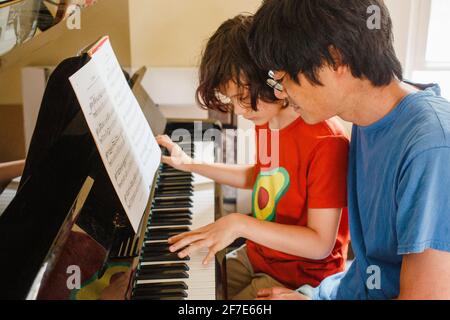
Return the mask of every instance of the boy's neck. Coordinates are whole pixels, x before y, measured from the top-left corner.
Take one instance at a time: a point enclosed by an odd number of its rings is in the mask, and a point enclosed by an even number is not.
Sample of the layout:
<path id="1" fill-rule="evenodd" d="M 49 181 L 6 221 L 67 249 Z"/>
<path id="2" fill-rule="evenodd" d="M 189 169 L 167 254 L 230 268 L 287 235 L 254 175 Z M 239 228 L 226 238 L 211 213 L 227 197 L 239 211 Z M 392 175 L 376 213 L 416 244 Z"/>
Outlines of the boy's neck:
<path id="1" fill-rule="evenodd" d="M 345 120 L 360 126 L 369 126 L 375 123 L 384 117 L 397 107 L 400 102 L 409 94 L 420 91 L 415 87 L 400 81 L 396 80 L 383 87 L 375 87 L 367 81 L 360 82 L 347 100 L 347 104 L 348 106 L 339 116 Z"/>
<path id="2" fill-rule="evenodd" d="M 279 113 L 269 121 L 268 125 L 271 130 L 281 130 L 285 128 L 298 119 L 300 115 L 294 111 L 294 109 L 290 107 L 286 107 L 288 108 L 284 108 L 280 109 Z"/>

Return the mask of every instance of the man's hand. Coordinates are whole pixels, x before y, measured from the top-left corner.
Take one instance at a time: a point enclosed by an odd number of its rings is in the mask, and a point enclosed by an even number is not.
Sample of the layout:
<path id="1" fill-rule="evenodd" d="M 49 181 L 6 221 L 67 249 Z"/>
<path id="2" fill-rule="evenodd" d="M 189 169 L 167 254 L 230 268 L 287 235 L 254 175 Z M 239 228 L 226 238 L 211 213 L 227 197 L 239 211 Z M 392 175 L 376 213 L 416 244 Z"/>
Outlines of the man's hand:
<path id="1" fill-rule="evenodd" d="M 220 219 L 213 223 L 199 229 L 177 235 L 168 239 L 168 243 L 171 244 L 169 251 L 174 252 L 183 249 L 177 254 L 181 259 L 192 254 L 204 248 L 208 248 L 208 253 L 203 262 L 204 265 L 208 264 L 214 257 L 216 253 L 231 244 L 235 239 L 239 238 L 239 232 L 242 223 L 241 220 L 242 214 L 237 213 L 233 214 L 230 214 Z"/>
<path id="2" fill-rule="evenodd" d="M 176 144 L 166 135 L 160 135 L 156 137 L 157 143 L 162 146 L 166 148 L 169 152 L 171 156 L 162 156 L 162 162 L 169 165 L 174 168 L 178 170 L 185 171 L 189 171 L 188 166 L 189 164 L 193 164 L 194 160 L 185 153 L 180 146 Z"/>
<path id="3" fill-rule="evenodd" d="M 290 289 L 279 287 L 274 287 L 272 288 L 268 288 L 259 290 L 257 293 L 257 299 L 255 300 L 310 300 L 309 298 L 297 292 Z"/>

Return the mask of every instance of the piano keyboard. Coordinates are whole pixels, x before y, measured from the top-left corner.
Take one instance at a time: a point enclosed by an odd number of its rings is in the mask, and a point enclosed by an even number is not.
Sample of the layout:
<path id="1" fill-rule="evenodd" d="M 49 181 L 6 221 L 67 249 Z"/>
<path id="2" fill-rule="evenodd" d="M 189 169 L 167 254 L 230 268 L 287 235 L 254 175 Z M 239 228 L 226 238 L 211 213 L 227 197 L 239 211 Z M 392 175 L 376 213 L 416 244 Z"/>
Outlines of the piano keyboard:
<path id="1" fill-rule="evenodd" d="M 149 218 L 143 246 L 141 251 L 132 294 L 132 299 L 138 300 L 157 299 L 176 299 L 207 300 L 216 299 L 216 268 L 214 259 L 205 267 L 202 262 L 208 252 L 206 248 L 188 257 L 182 259 L 178 258 L 177 253 L 171 253 L 167 242 L 168 238 L 177 234 L 204 226 L 213 222 L 215 209 L 214 200 L 215 195 L 214 182 L 194 174 L 182 172 L 163 164 L 160 169 L 159 178 L 155 190 L 151 214 Z M 214 148 L 210 148 L 210 144 L 194 142 L 196 152 L 202 150 L 202 156 L 205 161 L 205 152 L 209 152 L 208 158 L 214 159 Z M 198 159 L 199 155 L 193 158 Z"/>

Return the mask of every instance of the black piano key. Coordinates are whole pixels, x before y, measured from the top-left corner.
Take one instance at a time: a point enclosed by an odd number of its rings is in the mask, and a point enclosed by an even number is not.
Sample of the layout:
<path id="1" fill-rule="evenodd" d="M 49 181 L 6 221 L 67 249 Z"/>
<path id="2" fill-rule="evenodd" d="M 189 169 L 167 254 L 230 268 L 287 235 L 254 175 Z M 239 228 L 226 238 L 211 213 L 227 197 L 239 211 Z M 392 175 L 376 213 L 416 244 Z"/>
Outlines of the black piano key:
<path id="1" fill-rule="evenodd" d="M 189 271 L 189 266 L 185 263 L 160 263 L 162 264 L 148 265 L 139 265 L 139 272 L 143 271 L 148 272 L 157 272 L 167 270 Z"/>
<path id="2" fill-rule="evenodd" d="M 185 198 L 191 198 L 193 195 L 193 190 L 188 190 L 184 189 L 186 190 L 166 190 L 163 192 L 161 191 L 155 192 L 154 197 L 158 198 L 160 197 L 164 198 L 163 197 L 169 198 L 171 197 L 182 196 Z"/>
<path id="3" fill-rule="evenodd" d="M 181 300 L 187 297 L 187 293 L 185 292 L 170 292 L 166 293 L 162 292 L 163 293 L 158 293 L 151 295 L 150 294 L 146 295 L 137 295 L 132 298 L 134 300 Z"/>
<path id="4" fill-rule="evenodd" d="M 163 211 L 161 210 L 170 211 L 176 209 L 187 209 L 187 210 L 193 207 L 193 206 L 192 202 L 181 202 L 181 201 L 177 203 L 176 202 L 172 202 L 154 203 L 152 206 L 152 211 Z"/>
<path id="5" fill-rule="evenodd" d="M 181 288 L 167 288 L 163 289 L 135 289 L 133 292 L 133 297 L 144 297 L 150 295 L 166 294 L 173 293 L 178 293 L 185 292 L 185 289 Z"/>
<path id="6" fill-rule="evenodd" d="M 185 212 L 160 212 L 152 213 L 149 218 L 156 219 L 156 220 L 161 219 L 171 219 L 169 218 L 178 219 L 192 219 L 192 213 L 189 211 Z"/>
<path id="7" fill-rule="evenodd" d="M 183 186 L 171 186 L 157 185 L 156 189 L 156 192 L 161 193 L 177 191 L 182 192 L 189 192 L 193 191 L 193 185 Z"/>
<path id="8" fill-rule="evenodd" d="M 166 292 L 157 292 L 159 291 L 153 292 L 154 291 L 148 292 L 142 292 L 140 291 L 136 293 L 134 293 L 131 299 L 134 300 L 182 300 L 185 298 L 179 296 L 183 296 L 187 295 L 185 291 L 179 290 L 170 290 Z M 173 298 L 171 297 L 176 296 Z"/>
<path id="9" fill-rule="evenodd" d="M 187 227 L 184 228 L 172 228 L 167 230 L 162 228 L 152 229 L 148 229 L 148 230 L 145 236 L 145 240 L 166 240 L 169 238 L 184 232 L 191 230 Z"/>
<path id="10" fill-rule="evenodd" d="M 172 215 L 177 216 L 175 215 L 186 214 L 192 216 L 192 213 L 190 209 L 186 209 L 182 208 L 180 209 L 175 209 L 160 211 L 152 211 L 151 214 L 152 216 L 156 216 L 167 215 L 167 216 Z"/>
<path id="11" fill-rule="evenodd" d="M 193 181 L 193 178 L 174 178 L 168 179 L 170 178 L 166 178 L 164 179 L 158 179 L 157 181 L 157 185 L 160 186 L 184 186 L 188 187 L 192 185 Z"/>
<path id="12" fill-rule="evenodd" d="M 166 243 L 155 243 L 147 246 L 143 246 L 142 251 L 143 252 L 170 252 L 169 249 L 169 245 Z"/>
<path id="13" fill-rule="evenodd" d="M 192 225 L 192 221 L 189 219 L 179 219 L 181 220 L 173 221 L 169 220 L 163 221 L 165 220 L 159 221 L 152 221 L 151 224 L 153 226 L 162 226 L 181 225 Z"/>
<path id="14" fill-rule="evenodd" d="M 136 277 L 137 280 L 152 280 L 171 279 L 188 279 L 189 277 L 188 273 L 184 271 L 176 270 L 164 270 L 166 271 L 152 272 L 146 272 L 138 273 Z"/>
<path id="15" fill-rule="evenodd" d="M 170 182 L 160 182 L 159 181 L 158 186 L 169 187 L 185 187 L 183 186 L 187 187 L 191 186 L 191 182 L 183 181 L 172 181 Z"/>
<path id="16" fill-rule="evenodd" d="M 166 243 L 166 247 L 160 246 L 149 246 L 144 249 L 142 247 L 141 256 L 148 256 L 165 255 L 172 254 L 172 252 L 170 252 Z"/>
<path id="17" fill-rule="evenodd" d="M 165 234 L 157 234 L 151 233 L 153 234 L 146 235 L 145 240 L 166 240 L 171 237 L 171 235 Z"/>
<path id="18" fill-rule="evenodd" d="M 161 219 L 162 218 L 168 218 L 172 217 L 175 218 L 179 218 L 192 219 L 192 214 L 190 210 L 186 210 L 182 211 L 176 211 L 156 212 L 152 212 L 149 218 Z"/>
<path id="19" fill-rule="evenodd" d="M 181 170 L 180 170 L 173 167 L 169 165 L 165 164 L 163 164 L 160 168 L 161 171 L 164 172 L 169 172 L 167 171 L 176 172 L 186 172 Z"/>
<path id="20" fill-rule="evenodd" d="M 156 196 L 153 198 L 155 201 L 164 200 L 180 200 L 191 199 L 191 194 L 190 196 L 187 192 L 183 193 L 179 192 L 181 193 L 175 194 L 163 194 Z"/>
<path id="21" fill-rule="evenodd" d="M 185 176 L 181 175 L 181 176 L 176 175 L 174 176 L 159 176 L 157 180 L 159 185 L 159 183 L 167 181 L 167 182 L 174 181 L 184 181 L 188 183 L 190 183 L 192 182 L 194 177 L 190 175 L 191 176 Z"/>
<path id="22" fill-rule="evenodd" d="M 192 217 L 188 214 L 184 214 L 176 216 L 174 215 L 167 215 L 160 213 L 156 213 L 158 214 L 151 215 L 149 218 L 149 223 L 165 222 L 169 222 L 173 221 L 174 225 L 176 225 L 178 221 L 181 224 L 185 223 L 182 220 L 192 221 Z"/>
<path id="23" fill-rule="evenodd" d="M 187 256 L 183 258 L 178 257 L 177 253 L 172 253 L 164 254 L 152 253 L 144 252 L 141 254 L 140 261 L 143 262 L 155 262 L 159 261 L 163 262 L 170 261 L 188 261 L 190 260 L 189 256 Z"/>
<path id="24" fill-rule="evenodd" d="M 137 284 L 135 288 L 134 289 L 135 292 L 144 291 L 159 291 L 171 289 L 187 290 L 188 288 L 187 284 L 185 282 L 181 281 L 174 281 L 172 282 L 159 282 L 151 283 Z"/>
<path id="25" fill-rule="evenodd" d="M 164 190 L 162 189 L 169 190 L 173 190 L 177 188 L 188 187 L 186 188 L 192 187 L 192 181 L 187 180 L 189 181 L 183 185 L 172 185 L 164 184 L 163 182 L 159 181 L 157 184 L 158 191 L 159 190 Z"/>
<path id="26" fill-rule="evenodd" d="M 159 173 L 159 177 L 191 177 L 193 176 L 192 173 L 188 172 L 178 171 L 164 171 Z"/>
<path id="27" fill-rule="evenodd" d="M 153 203 L 154 206 L 159 205 L 169 205 L 174 204 L 172 205 L 181 204 L 186 204 L 188 205 L 192 203 L 193 202 L 191 198 L 187 198 L 189 199 L 184 199 L 176 200 L 168 199 L 154 200 Z"/>
<path id="28" fill-rule="evenodd" d="M 172 213 L 181 213 L 185 211 L 189 211 L 190 208 L 184 207 L 182 208 L 153 208 L 151 209 L 153 214 L 165 215 L 165 214 L 169 215 Z M 180 211 L 175 211 L 175 210 L 179 210 Z"/>
<path id="29" fill-rule="evenodd" d="M 163 209 L 167 209 L 184 208 L 192 208 L 193 205 L 192 202 L 186 201 L 173 202 L 169 201 L 171 202 L 164 202 L 154 203 L 152 209 L 157 209 L 153 211 L 155 211 Z"/>
<path id="30" fill-rule="evenodd" d="M 193 196 L 193 190 L 187 189 L 183 189 L 177 190 L 179 189 L 175 189 L 171 190 L 156 190 L 154 196 L 157 197 L 173 197 L 180 196 L 187 197 L 189 198 Z"/>

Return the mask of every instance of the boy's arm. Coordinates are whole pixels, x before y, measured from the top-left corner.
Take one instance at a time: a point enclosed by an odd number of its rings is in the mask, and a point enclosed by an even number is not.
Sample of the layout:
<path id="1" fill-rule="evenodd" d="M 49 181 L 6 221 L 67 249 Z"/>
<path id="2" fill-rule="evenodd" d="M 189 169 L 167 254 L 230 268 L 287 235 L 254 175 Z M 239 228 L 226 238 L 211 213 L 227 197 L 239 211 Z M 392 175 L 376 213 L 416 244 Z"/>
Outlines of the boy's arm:
<path id="1" fill-rule="evenodd" d="M 330 254 L 334 246 L 340 222 L 341 209 L 308 209 L 308 223 L 306 227 L 281 224 L 259 220 L 239 213 L 229 215 L 212 224 L 196 230 L 178 235 L 169 239 L 170 251 L 174 252 L 183 249 L 177 254 L 182 258 L 204 248 L 208 248 L 209 252 L 204 260 L 205 264 L 212 260 L 215 254 L 233 242 L 237 238 L 243 237 L 264 246 L 290 254 L 316 260 L 324 259 Z"/>
<path id="2" fill-rule="evenodd" d="M 254 165 L 230 165 L 217 163 L 209 164 L 195 161 L 184 152 L 178 145 L 174 144 L 168 136 L 158 136 L 156 139 L 160 145 L 167 148 L 171 155 L 162 157 L 162 162 L 171 166 L 179 170 L 196 173 L 211 179 L 220 184 L 223 184 L 242 189 L 252 189 L 254 180 Z"/>
<path id="3" fill-rule="evenodd" d="M 188 165 L 187 166 L 187 171 L 193 172 L 209 178 L 213 180 L 219 184 L 223 184 L 242 189 L 253 189 L 254 165 L 232 165 L 217 163 L 212 164 L 200 163 L 193 163 Z"/>
<path id="4" fill-rule="evenodd" d="M 241 236 L 266 247 L 289 254 L 315 260 L 322 260 L 329 256 L 334 247 L 338 231 L 341 214 L 341 209 L 336 208 L 334 209 L 308 209 L 308 222 L 306 226 L 285 225 L 271 222 L 263 221 L 247 216 L 241 217 L 242 225 L 239 227 Z"/>

